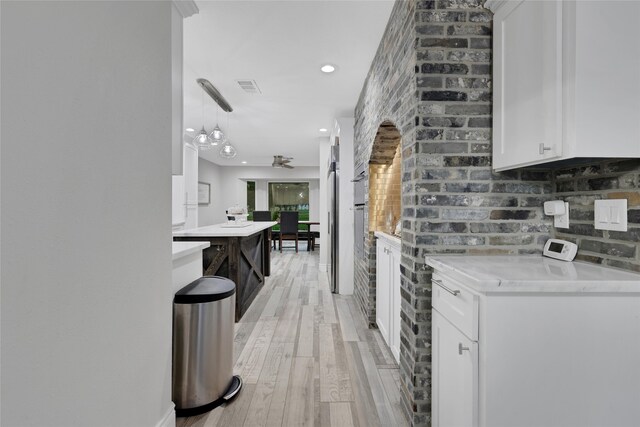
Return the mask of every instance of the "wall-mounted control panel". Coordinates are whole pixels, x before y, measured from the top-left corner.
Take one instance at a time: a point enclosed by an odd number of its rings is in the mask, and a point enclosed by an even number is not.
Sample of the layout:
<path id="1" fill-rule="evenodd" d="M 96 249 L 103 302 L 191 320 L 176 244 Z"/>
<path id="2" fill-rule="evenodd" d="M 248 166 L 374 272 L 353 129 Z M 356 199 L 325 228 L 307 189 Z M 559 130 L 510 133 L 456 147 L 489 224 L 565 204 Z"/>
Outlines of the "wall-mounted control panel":
<path id="1" fill-rule="evenodd" d="M 596 200 L 594 205 L 595 229 L 603 230 L 622 231 L 627 231 L 627 199 L 614 199 L 612 200 Z"/>
<path id="2" fill-rule="evenodd" d="M 557 228 L 569 228 L 569 203 L 559 200 L 551 201 L 544 202 L 544 211 L 545 215 L 554 216 L 554 226 Z"/>
<path id="3" fill-rule="evenodd" d="M 543 250 L 543 254 L 544 256 L 564 261 L 572 261 L 575 257 L 577 253 L 577 245 L 571 242 L 563 240 L 557 239 L 549 239 L 546 243 Z"/>

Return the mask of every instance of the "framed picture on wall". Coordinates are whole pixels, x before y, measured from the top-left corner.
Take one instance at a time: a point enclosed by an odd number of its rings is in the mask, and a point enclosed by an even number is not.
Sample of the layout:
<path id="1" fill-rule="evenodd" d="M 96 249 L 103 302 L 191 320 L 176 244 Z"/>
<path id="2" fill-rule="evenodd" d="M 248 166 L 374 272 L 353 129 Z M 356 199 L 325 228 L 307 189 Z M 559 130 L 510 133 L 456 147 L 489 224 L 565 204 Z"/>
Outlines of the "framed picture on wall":
<path id="1" fill-rule="evenodd" d="M 210 203 L 210 184 L 208 183 L 202 182 L 198 182 L 198 205 L 209 205 Z"/>

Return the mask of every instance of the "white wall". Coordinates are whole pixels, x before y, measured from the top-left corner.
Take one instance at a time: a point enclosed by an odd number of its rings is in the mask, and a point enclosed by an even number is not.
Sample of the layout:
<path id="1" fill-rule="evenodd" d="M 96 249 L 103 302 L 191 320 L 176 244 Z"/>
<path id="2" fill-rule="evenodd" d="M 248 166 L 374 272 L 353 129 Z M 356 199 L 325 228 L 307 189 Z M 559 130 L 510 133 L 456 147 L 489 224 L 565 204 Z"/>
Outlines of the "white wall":
<path id="1" fill-rule="evenodd" d="M 354 185 L 351 181 L 354 177 L 354 148 L 353 144 L 354 134 L 354 118 L 338 118 L 334 128 L 334 133 L 340 137 L 339 160 L 339 232 L 338 241 L 339 251 L 339 293 L 348 295 L 353 294 L 354 286 L 354 220 L 353 201 Z"/>
<path id="2" fill-rule="evenodd" d="M 225 220 L 225 212 L 228 207 L 236 205 L 246 206 L 247 196 L 246 181 L 256 181 L 256 210 L 268 210 L 268 182 L 310 182 L 310 220 L 321 220 L 319 213 L 319 185 L 318 181 L 319 173 L 319 167 L 297 167 L 293 169 L 283 169 L 268 167 L 246 167 L 219 166 L 202 159 L 199 166 L 205 165 L 206 170 L 217 168 L 220 178 L 221 185 L 220 187 L 221 197 L 214 200 L 213 195 L 211 205 L 207 207 L 207 220 L 201 218 L 199 225 L 203 226 L 218 223 Z M 200 172 L 198 181 L 207 181 L 205 174 Z M 204 211 L 199 210 L 199 215 Z"/>
<path id="3" fill-rule="evenodd" d="M 225 209 L 220 209 L 220 201 L 223 197 L 224 188 L 224 176 L 222 167 L 199 157 L 198 166 L 198 181 L 209 183 L 211 192 L 210 197 L 211 203 L 208 205 L 198 205 L 198 225 L 203 226 L 220 223 L 226 221 Z"/>
<path id="4" fill-rule="evenodd" d="M 309 180 L 309 202 L 310 204 L 309 209 L 310 221 L 317 221 L 321 219 L 319 214 L 320 210 L 319 203 L 319 180 Z"/>
<path id="5" fill-rule="evenodd" d="M 183 16 L 176 10 L 174 5 L 171 21 L 172 29 L 172 34 L 177 35 L 172 38 L 172 121 L 172 132 L 171 136 L 172 148 L 172 175 L 183 175 L 183 136 L 184 132 L 183 119 L 183 35 Z"/>
<path id="6" fill-rule="evenodd" d="M 5 2 L 1 2 L 1 156 L 0 168 L 1 228 L 1 425 L 8 426 L 157 426 L 172 409 L 170 390 L 171 330 L 171 151 L 172 109 L 171 76 L 171 2 Z M 41 136 L 32 138 L 32 129 Z"/>
<path id="7" fill-rule="evenodd" d="M 330 150 L 330 142 L 327 138 L 319 143 L 319 156 L 320 162 L 319 173 L 320 177 L 319 182 L 319 215 L 321 223 L 320 226 L 320 244 L 319 265 L 320 271 L 327 271 L 329 262 L 328 255 L 329 251 L 328 240 L 328 226 L 327 219 L 329 210 L 328 207 L 328 189 L 327 185 L 328 161 Z"/>
<path id="8" fill-rule="evenodd" d="M 256 210 L 269 210 L 269 201 L 268 188 L 269 180 L 256 180 L 256 201 L 255 199 L 256 206 Z"/>

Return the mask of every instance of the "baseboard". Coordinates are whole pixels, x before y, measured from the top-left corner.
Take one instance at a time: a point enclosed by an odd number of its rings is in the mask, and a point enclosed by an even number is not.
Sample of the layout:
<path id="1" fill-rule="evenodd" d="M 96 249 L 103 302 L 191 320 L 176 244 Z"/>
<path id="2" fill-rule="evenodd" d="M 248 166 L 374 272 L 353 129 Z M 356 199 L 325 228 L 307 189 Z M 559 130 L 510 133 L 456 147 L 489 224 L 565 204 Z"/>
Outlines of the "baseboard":
<path id="1" fill-rule="evenodd" d="M 165 415 L 156 425 L 156 427 L 175 427 L 176 425 L 175 406 L 172 401 L 170 407 Z"/>
<path id="2" fill-rule="evenodd" d="M 318 265 L 319 271 L 326 272 L 327 270 L 328 264 L 320 264 Z"/>

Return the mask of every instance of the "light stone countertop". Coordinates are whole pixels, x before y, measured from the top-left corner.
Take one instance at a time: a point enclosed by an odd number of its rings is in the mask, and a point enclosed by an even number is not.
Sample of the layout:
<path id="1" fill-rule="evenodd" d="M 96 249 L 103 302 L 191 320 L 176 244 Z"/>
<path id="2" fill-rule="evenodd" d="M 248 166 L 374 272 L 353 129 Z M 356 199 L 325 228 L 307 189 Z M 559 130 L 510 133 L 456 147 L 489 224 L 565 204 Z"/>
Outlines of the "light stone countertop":
<path id="1" fill-rule="evenodd" d="M 211 243 L 207 242 L 172 242 L 172 261 L 185 257 L 193 253 L 200 251 L 209 247 Z"/>
<path id="2" fill-rule="evenodd" d="M 457 280 L 474 290 L 481 293 L 510 292 L 559 292 L 582 293 L 631 293 L 640 294 L 640 274 L 579 261 L 567 262 L 536 255 L 518 256 L 496 256 L 445 255 L 441 256 L 426 256 L 425 260 L 428 265 Z"/>
<path id="3" fill-rule="evenodd" d="M 278 223 L 274 221 L 256 222 L 249 221 L 246 222 L 247 226 L 242 227 L 234 226 L 229 228 L 229 224 L 225 223 L 185 230 L 173 232 L 173 237 L 247 237 L 271 227 Z"/>
<path id="4" fill-rule="evenodd" d="M 392 245 L 398 248 L 402 247 L 401 246 L 401 241 L 400 237 L 383 232 L 379 231 L 375 231 L 374 234 L 375 237 L 383 239 L 387 241 Z"/>

